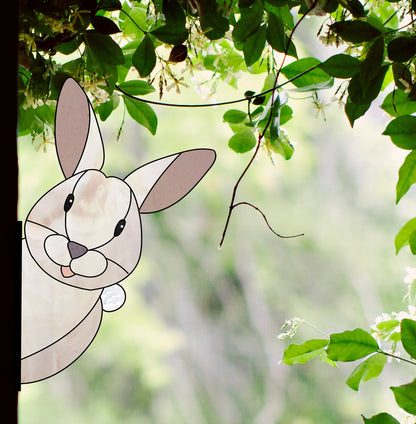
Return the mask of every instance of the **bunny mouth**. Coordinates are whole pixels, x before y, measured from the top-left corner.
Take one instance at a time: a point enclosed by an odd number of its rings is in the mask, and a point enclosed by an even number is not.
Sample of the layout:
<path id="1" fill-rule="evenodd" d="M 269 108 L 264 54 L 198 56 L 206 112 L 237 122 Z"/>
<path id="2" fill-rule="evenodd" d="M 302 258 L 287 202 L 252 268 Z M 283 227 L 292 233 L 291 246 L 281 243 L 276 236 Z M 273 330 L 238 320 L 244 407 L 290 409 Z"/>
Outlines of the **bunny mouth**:
<path id="1" fill-rule="evenodd" d="M 107 258 L 100 251 L 93 249 L 90 250 L 80 244 L 76 246 L 85 248 L 81 252 L 81 254 L 75 254 L 75 250 L 70 250 L 70 246 L 77 244 L 69 241 L 67 237 L 56 234 L 46 237 L 44 245 L 45 252 L 52 262 L 54 262 L 59 268 L 61 276 L 65 278 L 70 278 L 76 275 L 83 277 L 88 277 L 93 278 L 101 275 L 106 271 L 108 264 Z"/>
<path id="2" fill-rule="evenodd" d="M 63 277 L 68 278 L 74 276 L 75 274 L 71 269 L 69 266 L 61 266 L 61 273 Z"/>

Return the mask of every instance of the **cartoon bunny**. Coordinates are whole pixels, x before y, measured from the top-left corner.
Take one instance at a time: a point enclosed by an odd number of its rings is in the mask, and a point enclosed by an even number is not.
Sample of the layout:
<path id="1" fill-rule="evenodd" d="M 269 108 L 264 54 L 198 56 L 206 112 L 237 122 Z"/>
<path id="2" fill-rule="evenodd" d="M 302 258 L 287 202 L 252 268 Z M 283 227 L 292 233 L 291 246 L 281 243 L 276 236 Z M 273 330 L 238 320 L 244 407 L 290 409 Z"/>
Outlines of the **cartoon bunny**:
<path id="1" fill-rule="evenodd" d="M 142 240 L 140 215 L 162 210 L 178 202 L 200 181 L 215 161 L 215 151 L 208 149 L 189 150 L 156 160 L 136 169 L 123 179 L 108 177 L 101 171 L 104 161 L 103 143 L 94 111 L 85 93 L 75 80 L 69 78 L 64 82 L 57 104 L 55 127 L 55 140 L 58 159 L 65 179 L 49 191 L 34 205 L 26 219 L 22 251 L 22 332 L 21 383 L 30 383 L 50 377 L 73 363 L 89 346 L 100 327 L 103 311 L 115 311 L 123 305 L 125 298 L 124 289 L 118 284 L 134 270 L 140 260 Z"/>

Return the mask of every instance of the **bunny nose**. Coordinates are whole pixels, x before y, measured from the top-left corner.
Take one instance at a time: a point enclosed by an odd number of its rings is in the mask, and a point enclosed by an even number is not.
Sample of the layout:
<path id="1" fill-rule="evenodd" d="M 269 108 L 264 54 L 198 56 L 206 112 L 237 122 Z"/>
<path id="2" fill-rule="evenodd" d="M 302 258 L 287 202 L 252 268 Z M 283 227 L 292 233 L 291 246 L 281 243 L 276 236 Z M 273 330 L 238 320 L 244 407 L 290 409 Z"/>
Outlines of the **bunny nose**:
<path id="1" fill-rule="evenodd" d="M 84 255 L 88 250 L 86 247 L 78 243 L 71 241 L 69 241 L 67 246 L 72 260 L 80 257 Z"/>

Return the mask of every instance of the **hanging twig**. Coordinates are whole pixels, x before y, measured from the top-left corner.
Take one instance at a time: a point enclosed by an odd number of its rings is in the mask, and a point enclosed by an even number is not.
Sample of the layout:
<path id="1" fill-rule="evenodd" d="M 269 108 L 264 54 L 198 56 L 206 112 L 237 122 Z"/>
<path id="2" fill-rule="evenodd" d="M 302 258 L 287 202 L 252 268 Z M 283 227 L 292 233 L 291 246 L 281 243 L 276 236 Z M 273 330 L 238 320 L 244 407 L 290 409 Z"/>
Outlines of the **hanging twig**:
<path id="1" fill-rule="evenodd" d="M 259 135 L 255 150 L 253 155 L 234 186 L 225 225 L 219 246 L 220 249 L 224 241 L 231 217 L 232 212 L 237 205 L 246 202 L 241 202 L 236 204 L 234 203 L 238 187 L 243 178 L 254 161 L 259 151 L 262 140 L 267 130 L 271 123 L 273 106 L 275 100 L 274 97 L 277 89 L 283 85 L 278 86 L 278 79 L 281 71 L 284 65 L 293 36 L 294 33 L 302 21 L 317 4 L 318 0 L 315 0 L 308 10 L 306 12 L 298 21 L 294 26 L 293 30 L 288 38 L 282 62 L 277 72 L 273 88 L 269 90 L 272 94 L 270 112 L 266 125 L 261 134 Z M 268 224 L 265 216 L 262 211 L 253 205 L 249 204 L 261 213 L 265 219 L 269 229 L 280 237 Z M 297 237 L 302 235 L 292 236 L 293 237 Z"/>
<path id="2" fill-rule="evenodd" d="M 176 107 L 188 108 L 211 107 L 221 106 L 244 102 L 248 101 L 247 97 L 231 100 L 220 102 L 212 103 L 190 104 L 186 104 L 168 103 L 146 99 L 141 97 L 137 97 L 124 91 L 117 83 L 114 87 L 124 95 L 134 100 L 142 102 L 159 106 Z M 312 71 L 318 67 L 318 65 L 316 65 L 288 80 L 279 85 L 277 85 L 269 89 L 251 96 L 250 99 L 251 100 L 255 98 L 260 97 L 271 92 L 273 92 L 303 76 Z"/>

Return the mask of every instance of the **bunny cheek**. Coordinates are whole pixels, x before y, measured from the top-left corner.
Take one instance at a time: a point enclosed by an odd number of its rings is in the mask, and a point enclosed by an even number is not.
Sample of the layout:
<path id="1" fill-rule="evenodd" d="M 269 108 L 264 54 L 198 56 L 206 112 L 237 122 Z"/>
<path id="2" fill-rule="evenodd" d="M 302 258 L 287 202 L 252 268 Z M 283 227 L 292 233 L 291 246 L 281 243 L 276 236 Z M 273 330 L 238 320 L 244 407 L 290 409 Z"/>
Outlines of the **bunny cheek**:
<path id="1" fill-rule="evenodd" d="M 68 239 L 61 235 L 52 235 L 47 237 L 45 241 L 45 251 L 51 260 L 57 264 L 63 266 L 69 266 L 71 259 L 67 245 L 68 245 Z"/>

